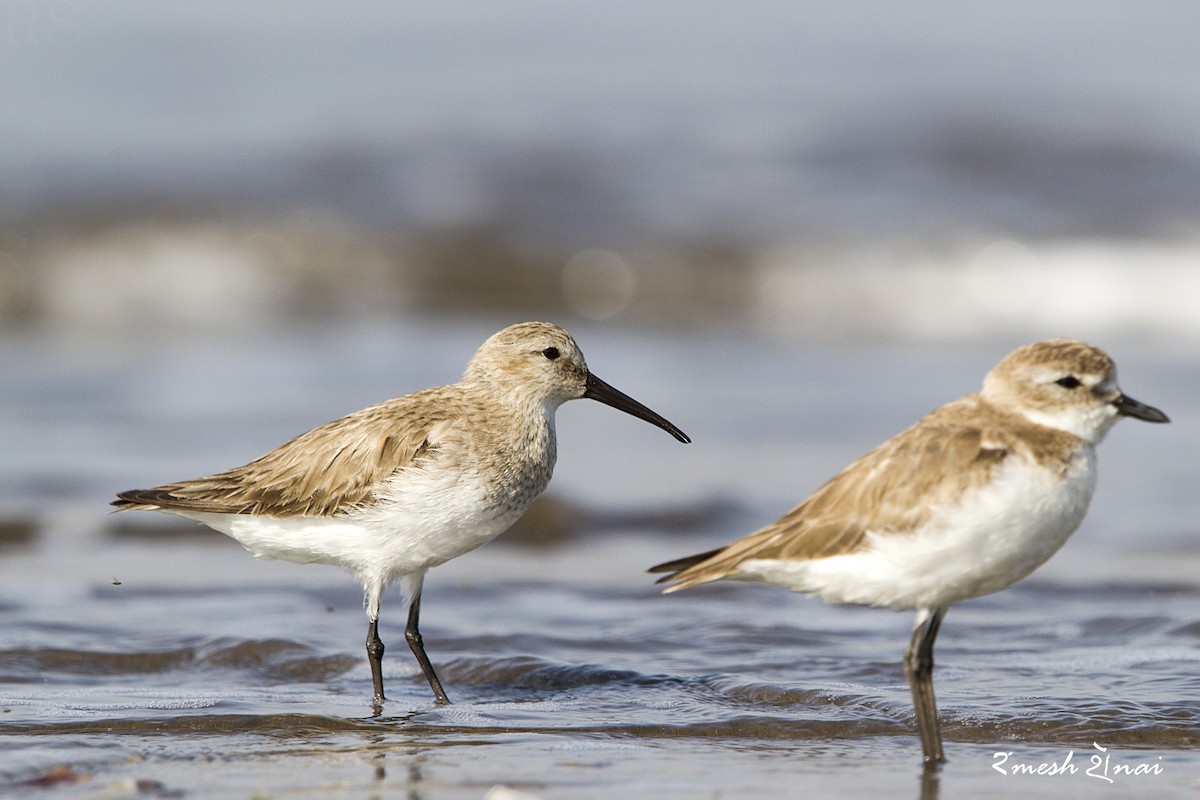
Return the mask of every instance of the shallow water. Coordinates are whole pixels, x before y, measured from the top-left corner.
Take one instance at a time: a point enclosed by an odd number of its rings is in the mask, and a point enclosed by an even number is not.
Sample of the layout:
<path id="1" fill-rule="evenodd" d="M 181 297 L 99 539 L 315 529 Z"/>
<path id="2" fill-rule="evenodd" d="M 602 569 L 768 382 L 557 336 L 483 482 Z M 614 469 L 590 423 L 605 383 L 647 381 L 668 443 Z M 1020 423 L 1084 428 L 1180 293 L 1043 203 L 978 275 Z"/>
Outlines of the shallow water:
<path id="1" fill-rule="evenodd" d="M 548 497 L 512 535 L 429 573 L 423 607 L 425 643 L 455 704 L 437 708 L 404 645 L 398 593 L 386 597 L 382 619 L 389 704 L 372 718 L 360 590 L 336 569 L 256 561 L 220 535 L 157 514 L 108 516 L 105 504 L 114 490 L 197 474 L 249 459 L 300 430 L 380 398 L 455 378 L 475 346 L 499 321 L 432 318 L 366 321 L 223 340 L 166 335 L 156 340 L 67 341 L 35 336 L 7 341 L 3 364 L 12 388 L 2 399 L 4 532 L 0 555 L 0 783 L 11 796 L 180 797 L 299 796 L 481 798 L 497 784 L 540 797 L 763 797 L 790 794 L 935 797 L 1195 795 L 1200 772 L 1200 589 L 1194 507 L 1198 352 L 1137 341 L 1102 342 L 1119 358 L 1126 391 L 1171 413 L 1171 427 L 1122 423 L 1102 446 L 1100 484 L 1090 517 L 1062 553 L 1023 585 L 952 609 L 939 639 L 937 685 L 950 762 L 936 785 L 920 785 L 919 749 L 900 661 L 912 619 L 905 613 L 834 607 L 763 587 L 721 586 L 660 597 L 643 569 L 661 560 L 711 547 L 770 521 L 856 455 L 947 398 L 969 390 L 1012 342 L 941 347 L 894 344 L 800 345 L 727 330 L 700 336 L 571 324 L 596 373 L 672 419 L 696 439 L 686 448 L 655 429 L 595 404 L 573 403 L 559 411 L 560 461 Z M 1078 772 L 1051 776 L 1001 774 L 998 769 L 1061 763 Z M 1087 775 L 1097 745 L 1107 749 L 1110 783 Z"/>

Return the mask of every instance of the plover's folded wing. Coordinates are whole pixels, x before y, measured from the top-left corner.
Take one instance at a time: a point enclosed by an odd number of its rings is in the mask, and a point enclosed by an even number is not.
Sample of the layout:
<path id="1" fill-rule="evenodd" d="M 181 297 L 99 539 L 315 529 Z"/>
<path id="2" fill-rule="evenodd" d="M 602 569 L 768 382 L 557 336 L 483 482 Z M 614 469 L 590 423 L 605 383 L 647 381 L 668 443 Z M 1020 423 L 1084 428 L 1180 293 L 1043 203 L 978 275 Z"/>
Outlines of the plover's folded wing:
<path id="1" fill-rule="evenodd" d="M 993 469 L 1013 451 L 1010 440 L 997 428 L 979 426 L 980 408 L 977 396 L 970 396 L 937 409 L 915 425 L 861 457 L 777 521 L 718 550 L 669 562 L 652 568 L 651 572 L 669 572 L 658 582 L 674 584 L 672 590 L 717 580 L 737 572 L 739 565 L 750 559 L 809 560 L 850 553 L 866 544 L 868 535 L 902 535 L 915 531 L 940 509 L 956 504 L 968 490 L 982 485 L 990 478 Z"/>

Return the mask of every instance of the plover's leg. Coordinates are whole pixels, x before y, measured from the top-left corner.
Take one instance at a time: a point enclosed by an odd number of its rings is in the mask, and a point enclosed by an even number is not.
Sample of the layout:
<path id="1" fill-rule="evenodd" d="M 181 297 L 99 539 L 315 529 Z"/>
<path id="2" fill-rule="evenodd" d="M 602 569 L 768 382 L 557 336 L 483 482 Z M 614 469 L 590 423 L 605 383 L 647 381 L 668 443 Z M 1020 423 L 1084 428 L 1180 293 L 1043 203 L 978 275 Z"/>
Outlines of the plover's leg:
<path id="1" fill-rule="evenodd" d="M 450 704 L 449 700 L 424 649 L 423 640 L 419 630 L 419 618 L 424 572 L 406 576 L 406 585 L 410 594 L 410 601 L 408 621 L 405 633 L 406 639 L 423 672 L 439 704 Z"/>
<path id="2" fill-rule="evenodd" d="M 945 761 L 941 738 L 932 679 L 933 671 L 933 645 L 946 609 L 921 609 L 918 614 L 912 637 L 905 653 L 904 664 L 905 674 L 911 689 L 924 756 L 924 761 L 927 767 L 939 765 Z"/>

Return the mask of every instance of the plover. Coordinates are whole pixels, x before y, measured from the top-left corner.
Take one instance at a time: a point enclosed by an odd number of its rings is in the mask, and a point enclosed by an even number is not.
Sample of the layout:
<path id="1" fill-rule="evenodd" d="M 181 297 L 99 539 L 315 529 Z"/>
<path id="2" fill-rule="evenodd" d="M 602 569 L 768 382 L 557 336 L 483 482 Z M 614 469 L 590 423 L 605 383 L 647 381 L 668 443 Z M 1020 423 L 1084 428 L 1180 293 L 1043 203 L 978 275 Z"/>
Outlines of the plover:
<path id="1" fill-rule="evenodd" d="M 549 323 L 529 322 L 506 327 L 486 340 L 471 359 L 460 382 L 388 400 L 310 430 L 248 464 L 210 476 L 118 493 L 118 509 L 153 509 L 199 521 L 235 539 L 257 557 L 336 565 L 349 571 L 363 584 L 369 622 L 366 645 L 377 709 L 385 699 L 382 674 L 384 646 L 378 635 L 379 606 L 385 589 L 399 578 L 410 602 L 405 636 L 438 702 L 450 702 L 425 652 L 419 628 L 421 593 L 425 571 L 483 545 L 511 526 L 548 484 L 556 458 L 555 410 L 568 399 L 591 398 L 650 422 L 686 444 L 690 439 L 671 422 L 592 375 L 574 339 L 564 330 Z"/>
<path id="2" fill-rule="evenodd" d="M 1060 548 L 1084 517 L 1095 486 L 1095 447 L 1121 416 L 1166 423 L 1166 415 L 1121 393 L 1112 359 L 1100 349 L 1077 341 L 1056 339 L 1023 346 L 1004 358 L 986 377 L 981 391 L 944 405 L 856 461 L 776 522 L 719 549 L 657 565 L 650 572 L 667 572 L 668 592 L 722 579 L 778 585 L 832 602 L 917 610 L 913 634 L 904 657 L 904 670 L 912 693 L 926 765 L 945 761 L 932 683 L 934 638 L 950 604 L 998 591 L 1026 577 Z"/>

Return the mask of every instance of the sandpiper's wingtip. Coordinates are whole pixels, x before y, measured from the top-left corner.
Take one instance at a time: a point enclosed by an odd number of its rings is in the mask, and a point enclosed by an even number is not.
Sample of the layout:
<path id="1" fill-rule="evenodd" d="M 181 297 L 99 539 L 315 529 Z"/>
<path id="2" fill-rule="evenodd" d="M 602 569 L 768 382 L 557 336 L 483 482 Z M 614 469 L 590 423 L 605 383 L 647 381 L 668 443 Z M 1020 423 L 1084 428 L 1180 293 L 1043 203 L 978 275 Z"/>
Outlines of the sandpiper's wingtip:
<path id="1" fill-rule="evenodd" d="M 118 510 L 124 510 L 138 504 L 133 500 L 126 496 L 137 490 L 128 490 L 130 491 L 118 492 L 113 500 L 108 504 Z"/>

